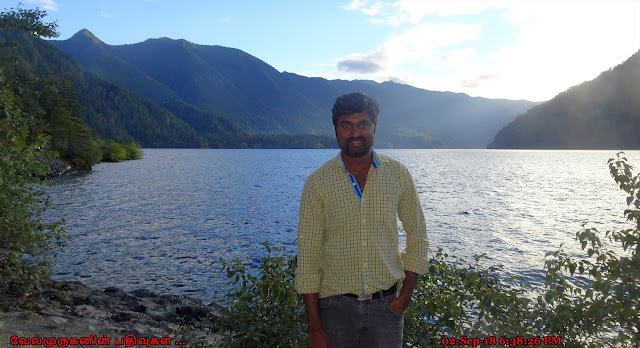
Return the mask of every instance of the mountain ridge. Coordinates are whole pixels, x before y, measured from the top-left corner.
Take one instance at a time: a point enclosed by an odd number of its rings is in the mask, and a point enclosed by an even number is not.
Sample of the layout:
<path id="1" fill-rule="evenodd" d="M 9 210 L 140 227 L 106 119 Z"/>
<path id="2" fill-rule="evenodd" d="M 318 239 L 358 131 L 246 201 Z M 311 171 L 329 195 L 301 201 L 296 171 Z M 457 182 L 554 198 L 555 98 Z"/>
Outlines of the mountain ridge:
<path id="1" fill-rule="evenodd" d="M 421 147 L 484 148 L 493 138 L 497 131 L 521 113 L 537 103 L 526 101 L 497 100 L 474 97 L 459 93 L 429 91 L 392 82 L 330 80 L 306 77 L 287 72 L 280 72 L 265 62 L 238 49 L 221 46 L 208 46 L 195 44 L 183 39 L 177 40 L 167 38 L 151 39 L 135 44 L 113 46 L 94 40 L 81 40 L 83 35 L 92 38 L 93 34 L 83 29 L 70 39 L 50 41 L 88 70 L 107 80 L 125 87 L 139 96 L 165 107 L 168 100 L 174 103 L 181 102 L 202 111 L 231 120 L 253 134 L 313 134 L 333 136 L 333 129 L 330 119 L 330 109 L 337 95 L 361 90 L 378 99 L 382 106 L 377 144 L 384 147 Z"/>
<path id="2" fill-rule="evenodd" d="M 532 108 L 518 117 L 498 132 L 487 148 L 566 149 L 640 149 L 640 99 L 636 96 L 640 88 L 640 50 L 622 63 L 601 73 L 595 78 L 570 88 L 546 102 Z"/>

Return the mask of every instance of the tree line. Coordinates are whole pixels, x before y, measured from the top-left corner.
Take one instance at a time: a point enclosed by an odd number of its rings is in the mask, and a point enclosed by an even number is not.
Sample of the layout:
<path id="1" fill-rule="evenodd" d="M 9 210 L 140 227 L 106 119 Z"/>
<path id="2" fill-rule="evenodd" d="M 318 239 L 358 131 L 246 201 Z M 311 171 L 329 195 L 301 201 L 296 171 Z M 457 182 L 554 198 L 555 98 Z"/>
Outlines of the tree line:
<path id="1" fill-rule="evenodd" d="M 39 75 L 33 74 L 30 65 L 10 54 L 21 43 L 4 39 L 0 45 L 0 217 L 0 309 L 6 309 L 16 305 L 35 290 L 38 284 L 48 278 L 51 257 L 50 250 L 56 246 L 63 246 L 66 233 L 62 226 L 63 220 L 45 224 L 40 217 L 50 204 L 44 194 L 43 178 L 51 171 L 47 164 L 51 158 L 62 158 L 77 170 L 90 170 L 95 163 L 103 160 L 112 161 L 139 158 L 141 154 L 138 146 L 134 143 L 123 144 L 99 139 L 85 123 L 75 87 L 75 80 L 69 75 L 59 75 L 52 71 Z M 44 23 L 45 12 L 38 9 L 32 10 L 18 8 L 0 12 L 0 33 L 5 34 L 9 32 L 38 37 L 56 37 L 56 23 Z"/>

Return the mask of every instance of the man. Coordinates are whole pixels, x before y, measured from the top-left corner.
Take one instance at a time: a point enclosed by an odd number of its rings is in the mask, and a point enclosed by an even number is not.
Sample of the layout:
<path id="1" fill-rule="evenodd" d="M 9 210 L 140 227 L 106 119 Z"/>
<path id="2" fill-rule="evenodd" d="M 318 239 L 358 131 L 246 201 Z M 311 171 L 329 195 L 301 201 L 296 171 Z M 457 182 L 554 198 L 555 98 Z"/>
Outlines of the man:
<path id="1" fill-rule="evenodd" d="M 379 111 L 378 102 L 361 92 L 338 96 L 332 111 L 332 117 L 340 153 L 309 176 L 304 186 L 300 203 L 298 237 L 298 264 L 296 274 L 296 290 L 303 295 L 308 320 L 310 347 L 400 347 L 402 343 L 403 314 L 409 304 L 419 274 L 426 272 L 428 267 L 427 257 L 428 245 L 425 221 L 414 182 L 405 166 L 390 158 L 378 154 L 371 149 L 374 142 Z M 398 244 L 398 217 L 402 222 L 406 235 L 406 252 L 402 256 Z"/>

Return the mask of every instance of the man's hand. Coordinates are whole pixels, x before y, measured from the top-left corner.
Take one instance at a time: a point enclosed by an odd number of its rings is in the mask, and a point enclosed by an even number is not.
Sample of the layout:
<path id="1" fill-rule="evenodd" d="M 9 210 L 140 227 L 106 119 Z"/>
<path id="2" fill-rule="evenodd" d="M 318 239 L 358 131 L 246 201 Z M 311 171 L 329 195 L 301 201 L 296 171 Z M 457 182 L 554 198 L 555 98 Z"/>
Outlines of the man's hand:
<path id="1" fill-rule="evenodd" d="M 390 309 L 395 313 L 399 315 L 402 315 L 409 305 L 411 301 L 411 297 L 417 283 L 418 278 L 418 274 L 410 271 L 405 271 L 406 276 L 403 282 L 402 292 L 400 294 L 396 299 L 392 300 L 389 304 Z"/>
<path id="2" fill-rule="evenodd" d="M 319 293 L 313 293 L 311 294 L 303 294 L 303 298 L 307 315 L 309 332 L 309 343 L 311 348 L 331 348 L 332 346 L 329 338 L 327 334 L 323 329 L 319 311 Z"/>
<path id="3" fill-rule="evenodd" d="M 398 297 L 390 302 L 389 304 L 389 308 L 395 313 L 401 316 L 408 307 L 410 301 L 407 300 L 403 297 Z"/>
<path id="4" fill-rule="evenodd" d="M 324 330 L 318 330 L 310 332 L 309 337 L 309 342 L 310 348 L 331 348 L 332 346 L 328 336 Z"/>

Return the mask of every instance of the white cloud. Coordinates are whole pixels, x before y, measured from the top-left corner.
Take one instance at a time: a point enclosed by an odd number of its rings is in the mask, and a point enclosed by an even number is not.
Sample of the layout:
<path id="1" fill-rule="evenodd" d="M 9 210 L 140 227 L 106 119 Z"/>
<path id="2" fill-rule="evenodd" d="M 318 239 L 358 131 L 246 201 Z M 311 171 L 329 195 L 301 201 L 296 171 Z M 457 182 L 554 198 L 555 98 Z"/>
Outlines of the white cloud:
<path id="1" fill-rule="evenodd" d="M 99 16 L 105 18 L 109 18 L 114 17 L 114 15 L 110 13 L 108 13 L 103 6 L 100 10 L 100 12 Z"/>
<path id="2" fill-rule="evenodd" d="M 392 26 L 398 26 L 404 24 L 417 24 L 421 22 L 425 16 L 432 15 L 442 17 L 446 17 L 456 15 L 468 15 L 477 14 L 485 9 L 499 7 L 508 7 L 505 1 L 472 1 L 468 0 L 462 1 L 440 0 L 431 1 L 417 0 L 400 0 L 393 2 L 389 2 L 362 0 L 354 0 L 342 8 L 346 10 L 357 11 L 373 17 L 370 22 L 378 24 L 384 24 Z"/>
<path id="3" fill-rule="evenodd" d="M 232 19 L 228 17 L 222 17 L 224 18 L 219 18 L 218 22 L 220 23 L 227 24 L 232 22 Z"/>
<path id="4" fill-rule="evenodd" d="M 39 7 L 40 7 L 48 11 L 57 11 L 58 9 L 58 5 L 55 0 L 27 0 L 28 3 L 35 4 Z"/>
<path id="5" fill-rule="evenodd" d="M 500 87 L 496 86 L 496 92 L 522 96 L 533 95 L 540 100 L 549 99 L 572 86 L 597 77 L 599 73 L 623 62 L 640 48 L 640 1 L 583 1 L 579 2 L 562 1 L 551 3 L 553 6 L 537 6 L 532 2 L 511 9 L 506 15 L 509 19 L 523 24 L 518 39 L 510 46 L 495 52 L 489 57 L 495 66 L 500 66 L 503 83 Z"/>
<path id="6" fill-rule="evenodd" d="M 405 72 L 396 70 L 397 66 L 407 63 L 411 63 L 426 66 L 432 69 L 446 70 L 450 66 L 467 62 L 473 59 L 476 55 L 475 49 L 470 47 L 462 49 L 441 50 L 441 48 L 470 41 L 480 37 L 481 29 L 479 25 L 451 24 L 421 24 L 393 36 L 374 51 L 367 53 L 354 54 L 337 61 L 335 66 L 341 72 L 366 74 L 368 78 L 380 81 L 393 75 L 396 80 L 410 81 L 409 75 Z"/>
<path id="7" fill-rule="evenodd" d="M 404 28 L 370 52 L 355 54 L 339 60 L 336 66 L 344 68 L 328 74 L 345 78 L 369 78 L 379 81 L 390 76 L 405 76 L 404 81 L 419 87 L 434 90 L 446 90 L 493 98 L 546 100 L 574 85 L 595 78 L 601 72 L 621 63 L 640 48 L 640 0 L 534 1 L 432 1 L 402 0 L 382 5 L 375 1 L 354 0 L 343 9 L 369 14 L 370 22 L 388 26 L 392 32 Z M 502 41 L 504 46 L 499 47 L 494 39 L 486 36 L 488 31 L 482 30 L 488 21 L 509 23 L 516 27 L 510 41 Z M 354 67 L 368 68 L 359 70 Z"/>

